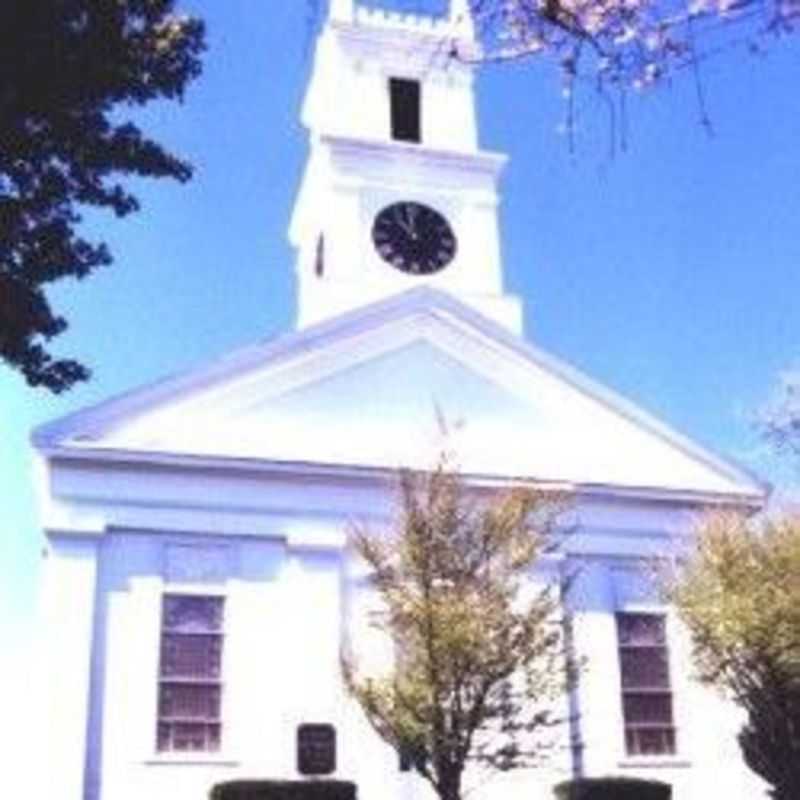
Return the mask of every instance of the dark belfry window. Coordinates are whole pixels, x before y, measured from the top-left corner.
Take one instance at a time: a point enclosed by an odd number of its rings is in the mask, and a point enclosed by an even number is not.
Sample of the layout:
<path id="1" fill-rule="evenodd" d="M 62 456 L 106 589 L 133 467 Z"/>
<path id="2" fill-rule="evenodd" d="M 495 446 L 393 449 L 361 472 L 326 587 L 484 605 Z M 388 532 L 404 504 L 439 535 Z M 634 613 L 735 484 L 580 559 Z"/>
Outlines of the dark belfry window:
<path id="1" fill-rule="evenodd" d="M 421 142 L 421 87 L 419 81 L 399 78 L 390 78 L 389 83 L 392 138 L 399 141 L 416 142 Z"/>

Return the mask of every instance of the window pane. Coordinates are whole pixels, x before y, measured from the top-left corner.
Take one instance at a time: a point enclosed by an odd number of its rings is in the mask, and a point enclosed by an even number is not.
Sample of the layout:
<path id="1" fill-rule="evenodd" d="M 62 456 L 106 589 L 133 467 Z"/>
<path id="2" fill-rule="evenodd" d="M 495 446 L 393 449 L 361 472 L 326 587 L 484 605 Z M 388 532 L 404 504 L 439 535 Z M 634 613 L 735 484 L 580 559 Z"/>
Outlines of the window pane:
<path id="1" fill-rule="evenodd" d="M 675 753 L 675 734 L 673 728 L 658 728 L 654 729 L 640 728 L 626 729 L 626 747 L 629 755 L 645 756 L 652 755 L 670 755 Z"/>
<path id="2" fill-rule="evenodd" d="M 176 751 L 187 752 L 195 751 L 212 752 L 219 751 L 221 727 L 219 723 L 167 723 L 159 723 L 158 730 L 158 752 L 172 752 Z"/>
<path id="3" fill-rule="evenodd" d="M 667 659 L 667 652 L 665 648 L 642 648 L 644 649 L 620 650 L 620 661 L 623 689 L 640 688 L 660 688 L 669 689 L 669 673 Z"/>
<path id="4" fill-rule="evenodd" d="M 168 633 L 162 636 L 161 662 L 161 676 L 166 677 L 205 678 L 219 678 L 221 674 L 222 637 L 218 635 L 189 635 Z"/>
<path id="5" fill-rule="evenodd" d="M 207 746 L 209 751 L 217 751 L 220 749 L 221 735 L 221 724 L 209 724 L 207 727 Z"/>
<path id="6" fill-rule="evenodd" d="M 652 614 L 621 614 L 617 616 L 620 646 L 644 645 L 661 646 L 666 645 L 665 626 L 663 616 Z"/>
<path id="7" fill-rule="evenodd" d="M 216 748 L 213 743 L 218 741 L 218 735 L 215 740 L 209 725 L 201 723 L 173 723 L 172 728 L 172 749 L 176 751 L 208 751 Z"/>
<path id="8" fill-rule="evenodd" d="M 164 627 L 170 630 L 188 633 L 221 631 L 223 622 L 223 599 L 218 597 L 212 597 L 185 595 L 165 595 L 164 600 Z"/>
<path id="9" fill-rule="evenodd" d="M 159 722 L 157 729 L 157 751 L 162 752 L 167 751 L 171 749 L 171 724 Z"/>
<path id="10" fill-rule="evenodd" d="M 667 725 L 672 725 L 672 706 L 671 695 L 667 693 L 661 694 L 640 694 L 626 693 L 623 697 L 623 704 L 624 716 L 626 724 L 641 723 L 661 723 Z"/>
<path id="11" fill-rule="evenodd" d="M 200 719 L 205 720 L 218 719 L 220 715 L 221 690 L 219 685 L 162 684 L 159 691 L 159 716 L 163 718 Z"/>

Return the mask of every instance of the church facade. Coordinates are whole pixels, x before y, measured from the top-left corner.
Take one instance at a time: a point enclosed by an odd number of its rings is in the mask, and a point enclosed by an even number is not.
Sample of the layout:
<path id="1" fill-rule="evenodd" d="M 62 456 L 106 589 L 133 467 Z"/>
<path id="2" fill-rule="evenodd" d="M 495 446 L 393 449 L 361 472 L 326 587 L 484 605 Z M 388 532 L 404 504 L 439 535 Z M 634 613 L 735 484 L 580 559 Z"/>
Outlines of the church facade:
<path id="1" fill-rule="evenodd" d="M 338 658 L 345 637 L 368 649 L 369 584 L 346 555 L 347 530 L 355 522 L 385 525 L 393 512 L 392 474 L 401 466 L 425 469 L 435 460 L 441 418 L 454 423 L 451 438 L 467 483 L 482 491 L 529 483 L 567 488 L 575 498 L 571 536 L 531 579 L 558 581 L 566 574 L 577 575 L 568 599 L 574 647 L 587 664 L 577 688 L 563 703 L 570 720 L 549 765 L 481 781 L 476 797 L 547 798 L 554 783 L 574 776 L 633 775 L 668 781 L 677 800 L 699 800 L 714 792 L 739 800 L 765 796 L 740 759 L 735 735 L 741 720 L 736 709 L 692 680 L 687 636 L 647 579 L 647 562 L 679 552 L 701 510 L 722 505 L 757 511 L 765 501 L 765 488 L 741 468 L 698 446 L 522 338 L 522 304 L 504 290 L 498 217 L 499 181 L 506 158 L 479 148 L 471 54 L 478 47 L 465 0 L 454 0 L 447 18 L 403 15 L 362 7 L 352 0 L 331 0 L 303 110 L 311 148 L 289 233 L 297 252 L 298 329 L 272 341 L 253 345 L 192 373 L 137 390 L 44 426 L 34 434 L 47 553 L 43 594 L 48 634 L 48 796 L 68 800 L 197 800 L 216 782 L 243 777 L 298 777 L 298 738 L 310 733 L 336 757 L 321 770 L 356 783 L 362 800 L 422 800 L 429 791 L 374 734 L 343 689 Z"/>

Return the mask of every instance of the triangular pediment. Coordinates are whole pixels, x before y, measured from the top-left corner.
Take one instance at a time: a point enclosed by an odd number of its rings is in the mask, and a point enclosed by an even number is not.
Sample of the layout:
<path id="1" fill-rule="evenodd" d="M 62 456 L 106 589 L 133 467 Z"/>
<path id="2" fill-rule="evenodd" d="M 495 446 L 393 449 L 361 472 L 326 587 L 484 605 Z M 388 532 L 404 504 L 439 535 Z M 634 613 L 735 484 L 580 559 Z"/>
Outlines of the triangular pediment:
<path id="1" fill-rule="evenodd" d="M 239 352 L 210 368 L 125 396 L 41 429 L 36 438 L 40 446 L 79 449 L 388 468 L 429 466 L 441 444 L 442 422 L 449 428 L 448 444 L 456 450 L 462 469 L 470 474 L 527 478 L 590 485 L 757 497 L 763 487 L 743 470 L 702 449 L 544 353 L 528 345 L 446 294 L 428 289 L 409 292 L 280 339 Z"/>

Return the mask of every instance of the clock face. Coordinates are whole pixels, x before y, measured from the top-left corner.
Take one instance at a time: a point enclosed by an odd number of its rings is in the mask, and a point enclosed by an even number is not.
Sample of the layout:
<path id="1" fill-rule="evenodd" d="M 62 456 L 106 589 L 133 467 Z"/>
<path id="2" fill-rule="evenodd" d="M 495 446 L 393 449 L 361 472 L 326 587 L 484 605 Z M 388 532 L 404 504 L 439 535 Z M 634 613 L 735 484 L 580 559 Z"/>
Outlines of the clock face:
<path id="1" fill-rule="evenodd" d="M 442 214 L 424 205 L 409 200 L 387 206 L 376 216 L 372 231 L 373 242 L 381 258 L 398 269 L 410 274 L 426 275 L 438 272 L 452 261 L 456 253 L 456 238 L 449 224 Z"/>

